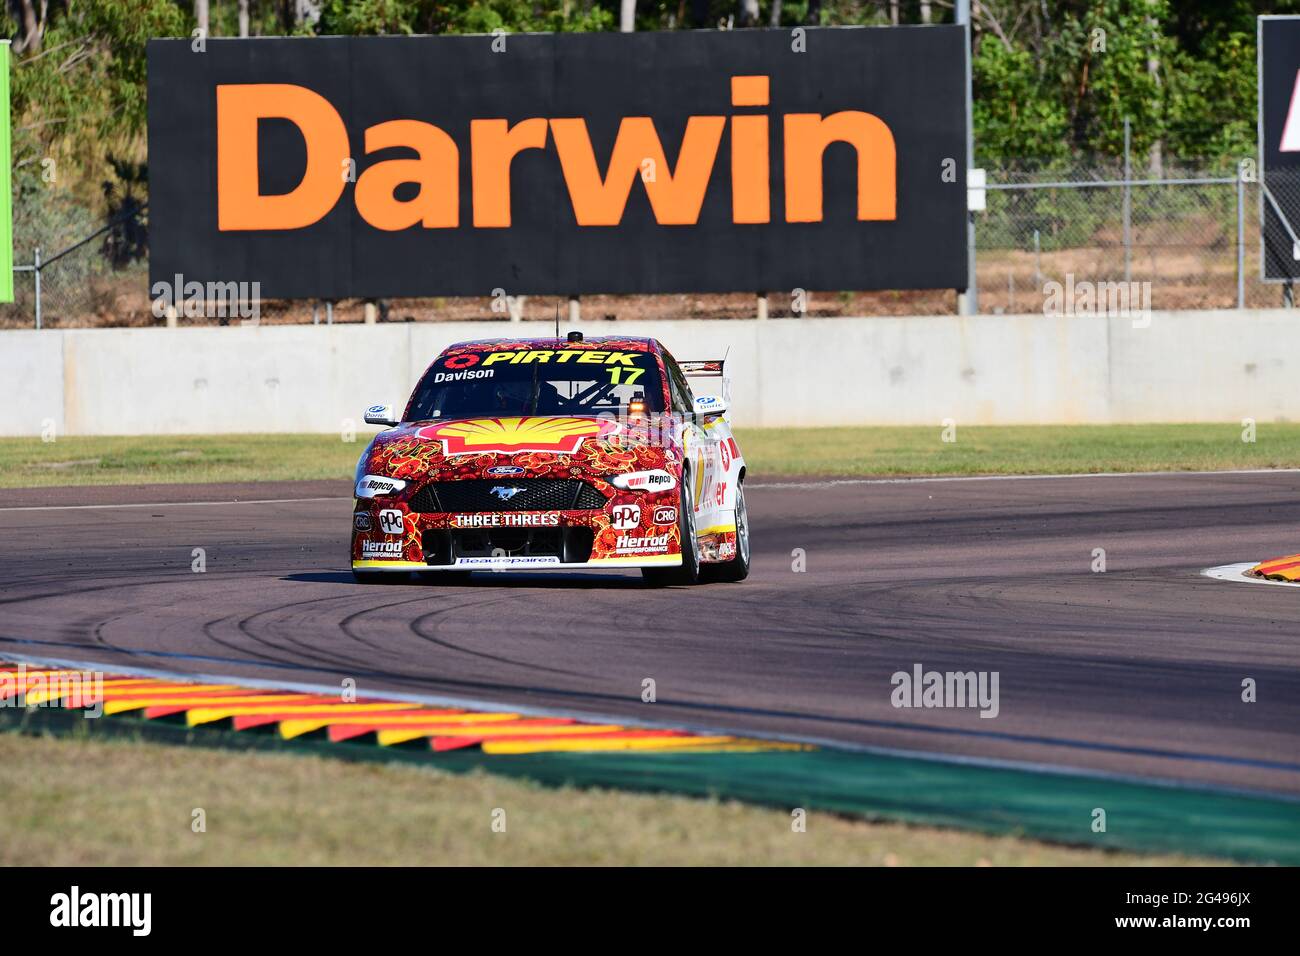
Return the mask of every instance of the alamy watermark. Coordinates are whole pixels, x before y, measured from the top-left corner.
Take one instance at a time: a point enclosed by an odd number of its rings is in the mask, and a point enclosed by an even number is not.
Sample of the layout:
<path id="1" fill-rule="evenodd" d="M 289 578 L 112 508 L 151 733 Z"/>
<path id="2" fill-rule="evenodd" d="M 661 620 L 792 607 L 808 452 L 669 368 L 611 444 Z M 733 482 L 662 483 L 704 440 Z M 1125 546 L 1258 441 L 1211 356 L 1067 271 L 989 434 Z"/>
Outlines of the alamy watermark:
<path id="1" fill-rule="evenodd" d="M 177 273 L 171 282 L 160 280 L 151 286 L 152 312 L 156 319 L 164 319 L 169 309 L 174 309 L 177 317 L 194 318 L 238 318 L 246 324 L 257 324 L 260 320 L 260 281 L 200 282 L 196 280 L 185 281 L 182 274 Z"/>
<path id="2" fill-rule="evenodd" d="M 19 664 L 17 670 L 0 672 L 0 708 L 33 707 L 79 709 L 85 711 L 84 717 L 93 719 L 103 716 L 103 672 L 63 670 L 48 671 L 38 670 L 29 674 L 24 664 Z"/>
<path id="3" fill-rule="evenodd" d="M 1100 316 L 1132 319 L 1133 328 L 1148 328 L 1151 323 L 1151 283 L 1147 281 L 1094 282 L 1087 280 L 1076 282 L 1074 273 L 1067 273 L 1063 284 L 1054 280 L 1046 282 L 1043 287 L 1044 300 L 1043 314 L 1052 318 L 1075 315 Z"/>
<path id="4" fill-rule="evenodd" d="M 895 686 L 891 694 L 891 704 L 896 708 L 980 708 L 980 718 L 995 718 L 1000 711 L 999 692 L 1000 673 L 996 671 L 978 671 L 954 672 L 924 671 L 921 663 L 915 663 L 911 671 L 897 671 L 891 677 L 891 684 Z"/>

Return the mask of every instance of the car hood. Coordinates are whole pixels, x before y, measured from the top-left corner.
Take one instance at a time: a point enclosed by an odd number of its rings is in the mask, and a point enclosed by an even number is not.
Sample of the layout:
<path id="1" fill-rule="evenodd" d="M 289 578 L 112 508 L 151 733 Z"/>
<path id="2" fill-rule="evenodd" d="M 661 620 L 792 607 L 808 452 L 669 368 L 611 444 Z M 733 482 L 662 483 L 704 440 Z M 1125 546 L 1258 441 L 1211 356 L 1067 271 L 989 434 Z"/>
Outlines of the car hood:
<path id="1" fill-rule="evenodd" d="M 526 416 L 407 423 L 376 436 L 359 468 L 358 473 L 408 480 L 512 476 L 521 477 L 581 477 L 597 479 L 622 473 L 658 469 L 670 470 L 681 461 L 672 430 L 630 428 L 610 419 L 585 417 Z"/>

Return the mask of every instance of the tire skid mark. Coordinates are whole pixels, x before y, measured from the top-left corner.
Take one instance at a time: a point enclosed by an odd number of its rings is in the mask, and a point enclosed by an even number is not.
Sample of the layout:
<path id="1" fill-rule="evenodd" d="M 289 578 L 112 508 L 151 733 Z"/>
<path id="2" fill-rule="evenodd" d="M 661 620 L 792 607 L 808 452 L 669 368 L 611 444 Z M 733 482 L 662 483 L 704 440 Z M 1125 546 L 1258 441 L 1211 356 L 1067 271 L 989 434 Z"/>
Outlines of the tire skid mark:
<path id="1" fill-rule="evenodd" d="M 457 652 L 481 659 L 537 671 L 572 677 L 592 677 L 596 676 L 574 671 L 549 667 L 531 662 L 513 659 L 507 657 L 474 650 L 453 643 L 436 635 L 445 622 L 445 616 L 452 611 L 468 608 L 493 607 L 511 600 L 512 594 L 504 592 L 485 600 L 451 607 L 434 609 L 406 623 L 409 630 L 420 640 Z M 434 625 L 431 631 L 424 630 L 420 625 L 426 621 L 432 621 Z"/>

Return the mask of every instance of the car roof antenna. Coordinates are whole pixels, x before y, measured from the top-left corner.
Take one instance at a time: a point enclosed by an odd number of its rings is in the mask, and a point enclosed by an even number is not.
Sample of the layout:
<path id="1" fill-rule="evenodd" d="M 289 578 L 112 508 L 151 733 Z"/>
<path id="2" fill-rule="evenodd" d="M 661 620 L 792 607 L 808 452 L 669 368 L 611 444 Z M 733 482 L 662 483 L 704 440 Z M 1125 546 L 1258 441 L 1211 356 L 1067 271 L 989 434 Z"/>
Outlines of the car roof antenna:
<path id="1" fill-rule="evenodd" d="M 559 323 L 560 313 L 560 308 L 558 299 L 555 305 L 555 338 L 558 343 L 559 339 L 560 321 Z"/>

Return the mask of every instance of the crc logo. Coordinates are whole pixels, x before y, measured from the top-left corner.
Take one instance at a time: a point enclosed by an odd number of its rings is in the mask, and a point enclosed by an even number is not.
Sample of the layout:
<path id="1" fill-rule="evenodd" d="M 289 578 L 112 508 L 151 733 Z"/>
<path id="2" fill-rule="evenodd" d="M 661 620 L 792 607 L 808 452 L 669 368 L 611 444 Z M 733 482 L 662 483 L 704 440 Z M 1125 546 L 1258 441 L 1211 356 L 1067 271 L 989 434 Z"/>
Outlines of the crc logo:
<path id="1" fill-rule="evenodd" d="M 522 487 L 500 486 L 495 486 L 490 489 L 490 493 L 496 496 L 503 502 L 510 500 L 518 494 L 526 490 Z"/>
<path id="2" fill-rule="evenodd" d="M 613 507 L 611 525 L 616 530 L 631 530 L 639 527 L 641 522 L 641 508 L 637 505 L 624 504 Z"/>
<path id="3" fill-rule="evenodd" d="M 404 533 L 405 529 L 405 524 L 402 512 L 396 509 L 384 509 L 379 514 L 379 523 L 383 532 L 387 534 L 395 534 Z"/>
<path id="4" fill-rule="evenodd" d="M 655 509 L 653 515 L 653 523 L 661 525 L 669 525 L 676 524 L 678 515 L 677 509 L 673 507 L 662 506 Z"/>
<path id="5" fill-rule="evenodd" d="M 364 532 L 368 531 L 372 528 L 371 516 L 366 513 L 356 513 L 354 516 L 354 528 L 358 531 Z"/>

